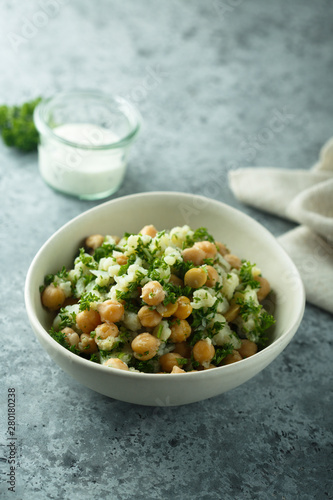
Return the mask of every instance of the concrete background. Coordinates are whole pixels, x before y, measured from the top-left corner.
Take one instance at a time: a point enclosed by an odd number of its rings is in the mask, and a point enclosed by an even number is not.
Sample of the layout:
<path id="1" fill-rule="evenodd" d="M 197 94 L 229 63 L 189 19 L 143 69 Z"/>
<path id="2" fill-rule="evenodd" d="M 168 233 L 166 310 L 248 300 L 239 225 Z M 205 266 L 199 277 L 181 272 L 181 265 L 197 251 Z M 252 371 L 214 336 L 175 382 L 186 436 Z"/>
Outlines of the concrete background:
<path id="1" fill-rule="evenodd" d="M 23 300 L 25 274 L 35 253 L 51 234 L 71 218 L 100 202 L 85 202 L 53 192 L 39 177 L 36 154 L 19 154 L 0 143 L 1 249 L 1 337 L 0 435 L 1 499 L 86 499 L 97 498 L 150 500 L 189 499 L 319 500 L 332 498 L 332 386 L 330 348 L 332 344 L 332 316 L 308 304 L 303 321 L 293 341 L 274 363 L 248 383 L 224 395 L 197 404 L 176 408 L 138 407 L 102 397 L 69 378 L 44 354 L 28 323 Z M 176 190 L 206 195 L 226 202 L 255 217 L 277 237 L 294 225 L 237 203 L 226 183 L 227 171 L 238 166 L 275 166 L 283 168 L 309 168 L 315 163 L 321 146 L 332 134 L 333 3 L 327 0 L 303 1 L 227 0 L 154 2 L 150 0 L 105 1 L 71 0 L 28 1 L 4 0 L 0 3 L 0 103 L 19 103 L 39 95 L 46 96 L 63 89 L 92 87 L 126 96 L 139 107 L 144 119 L 144 130 L 132 152 L 126 179 L 116 196 L 152 190 Z M 19 465 L 16 471 L 16 492 L 8 492 L 9 452 L 6 420 L 8 387 L 16 389 L 16 452 Z M 283 126 L 272 132 L 271 123 L 278 112 L 283 118 Z"/>

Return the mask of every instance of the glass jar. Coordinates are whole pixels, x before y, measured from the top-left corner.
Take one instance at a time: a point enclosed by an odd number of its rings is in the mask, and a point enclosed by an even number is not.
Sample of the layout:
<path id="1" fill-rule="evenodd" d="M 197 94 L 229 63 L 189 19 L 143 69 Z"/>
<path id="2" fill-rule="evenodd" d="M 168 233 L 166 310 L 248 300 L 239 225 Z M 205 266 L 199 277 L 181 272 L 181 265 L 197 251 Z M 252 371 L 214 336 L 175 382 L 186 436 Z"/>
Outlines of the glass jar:
<path id="1" fill-rule="evenodd" d="M 140 129 L 141 123 L 141 118 L 138 112 L 132 104 L 119 96 L 110 96 L 97 91 L 87 91 L 64 92 L 48 99 L 42 100 L 35 109 L 34 116 L 34 122 L 40 136 L 40 143 L 38 148 L 39 168 L 42 177 L 47 184 L 57 191 L 83 199 L 93 200 L 107 197 L 116 192 L 122 183 L 126 169 L 129 150 Z"/>

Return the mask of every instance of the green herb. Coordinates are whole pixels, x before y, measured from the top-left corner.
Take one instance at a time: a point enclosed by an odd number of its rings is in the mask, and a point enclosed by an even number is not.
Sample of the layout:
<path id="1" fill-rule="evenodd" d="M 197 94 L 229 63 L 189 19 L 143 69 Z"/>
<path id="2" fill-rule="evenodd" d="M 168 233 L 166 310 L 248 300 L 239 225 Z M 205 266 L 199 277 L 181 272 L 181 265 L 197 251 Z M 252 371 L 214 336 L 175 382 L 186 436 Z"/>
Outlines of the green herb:
<path id="1" fill-rule="evenodd" d="M 102 294 L 104 294 L 108 292 L 109 291 L 109 287 L 107 285 L 105 286 L 101 286 L 96 284 L 93 288 L 95 290 Z"/>
<path id="2" fill-rule="evenodd" d="M 250 298 L 246 301 L 240 297 L 236 297 L 236 304 L 240 305 L 240 314 L 243 320 L 247 321 L 250 314 L 254 315 L 254 316 L 258 315 L 262 308 L 261 304 L 256 304 L 253 299 L 254 298 Z"/>
<path id="3" fill-rule="evenodd" d="M 218 348 L 217 346 L 215 349 L 215 354 L 212 360 L 211 359 L 211 363 L 217 366 L 218 366 L 225 357 L 233 352 L 234 348 L 232 344 L 226 344 Z"/>
<path id="4" fill-rule="evenodd" d="M 86 310 L 90 310 L 90 304 L 93 302 L 99 301 L 100 300 L 99 297 L 91 292 L 87 293 L 84 293 L 81 297 L 79 301 L 80 307 L 80 311 Z"/>
<path id="5" fill-rule="evenodd" d="M 271 326 L 275 324 L 275 318 L 266 311 L 262 311 L 258 318 L 256 322 L 256 328 L 255 332 L 258 337 L 258 339 L 257 343 L 259 347 L 264 347 L 266 346 L 269 339 L 267 332 L 267 331 Z"/>
<path id="6" fill-rule="evenodd" d="M 95 353 L 93 353 L 92 355 L 91 353 L 90 360 L 91 361 L 96 363 L 100 363 L 100 359 L 99 354 Z"/>
<path id="7" fill-rule="evenodd" d="M 177 364 L 181 366 L 183 366 L 187 364 L 189 360 L 186 358 L 177 358 Z"/>
<path id="8" fill-rule="evenodd" d="M 148 275 L 150 279 L 159 281 L 162 285 L 164 282 L 164 280 L 161 280 L 160 275 L 160 269 L 167 270 L 168 270 L 169 266 L 168 265 L 164 260 L 159 258 L 155 258 L 150 261 L 148 269 Z"/>
<path id="9" fill-rule="evenodd" d="M 244 287 L 249 286 L 253 289 L 259 288 L 260 286 L 259 282 L 258 281 L 254 279 L 252 272 L 253 267 L 255 267 L 255 264 L 251 264 L 250 262 L 243 261 L 242 265 L 239 272 L 239 276 Z"/>
<path id="10" fill-rule="evenodd" d="M 154 258 L 149 250 L 150 240 L 146 243 L 143 242 L 141 237 L 139 237 L 138 240 L 137 246 L 135 250 L 136 255 L 142 259 L 143 260 L 145 260 L 149 262 Z"/>
<path id="11" fill-rule="evenodd" d="M 120 269 L 118 273 L 118 276 L 121 276 L 126 274 L 130 265 L 134 264 L 134 263 L 136 259 L 136 255 L 134 254 L 132 254 L 128 259 L 126 264 L 120 266 Z"/>
<path id="12" fill-rule="evenodd" d="M 20 106 L 0 106 L 0 127 L 2 138 L 5 144 L 10 147 L 14 147 L 22 151 L 27 152 L 36 150 L 39 138 L 39 136 L 34 124 L 33 117 L 33 113 L 36 106 L 42 98 L 37 98 L 37 99 L 27 102 Z"/>
<path id="13" fill-rule="evenodd" d="M 184 278 L 184 276 L 188 270 L 194 267 L 196 267 L 192 261 L 185 262 L 183 261 L 178 261 L 178 259 L 172 267 L 172 273 L 176 275 L 178 277 L 183 280 Z"/>
<path id="14" fill-rule="evenodd" d="M 215 244 L 215 240 L 212 235 L 208 233 L 207 229 L 203 227 L 201 227 L 196 230 L 195 230 L 193 235 L 191 236 L 186 236 L 186 239 L 183 246 L 184 248 L 191 247 L 193 246 L 195 242 L 202 241 L 208 241 Z"/>
<path id="15" fill-rule="evenodd" d="M 169 283 L 165 283 L 163 286 L 166 295 L 164 300 L 163 301 L 163 305 L 166 305 L 165 306 L 170 303 L 175 303 L 180 296 L 188 296 L 191 292 L 191 287 L 183 287 Z"/>
<path id="16" fill-rule="evenodd" d="M 160 338 L 163 330 L 163 325 L 162 322 L 159 326 L 157 333 L 157 338 Z"/>
<path id="17" fill-rule="evenodd" d="M 207 265 L 213 266 L 214 264 L 214 259 L 203 259 L 203 263 Z"/>
<path id="18" fill-rule="evenodd" d="M 64 332 L 56 330 L 52 327 L 49 331 L 50 336 L 57 342 L 61 345 L 75 354 L 80 354 L 80 352 L 75 346 L 71 346 L 66 340 Z"/>
<path id="19" fill-rule="evenodd" d="M 81 263 L 87 267 L 87 268 L 96 270 L 98 268 L 98 264 L 92 256 L 86 253 L 84 248 L 80 248 L 79 252 L 79 256 L 75 259 L 75 264 L 79 263 L 77 262 L 83 262 Z"/>
<path id="20" fill-rule="evenodd" d="M 134 281 L 128 284 L 127 289 L 128 290 L 124 291 L 116 290 L 116 297 L 118 301 L 124 300 L 126 301 L 132 298 L 133 294 L 137 290 L 140 285 L 140 283 L 144 276 L 144 274 L 140 272 L 136 272 L 137 280 Z"/>
<path id="21" fill-rule="evenodd" d="M 68 277 L 68 273 L 65 266 L 63 266 L 62 269 L 55 274 L 49 274 L 45 276 L 44 281 L 45 286 L 47 286 L 53 283 L 54 283 L 54 286 L 57 286 L 57 284 L 58 283 L 54 282 L 56 276 L 62 280 L 66 280 Z"/>
<path id="22" fill-rule="evenodd" d="M 252 316 L 254 323 L 254 328 L 250 331 L 243 327 L 244 332 L 249 336 L 251 340 L 255 341 L 259 346 L 263 347 L 267 344 L 268 340 L 267 330 L 275 323 L 274 317 L 264 310 L 260 304 L 259 305 L 255 304 L 253 299 L 251 298 L 246 301 L 240 298 L 236 298 L 236 303 L 240 305 L 240 315 L 245 322 L 248 320 L 250 315 Z"/>
<path id="23" fill-rule="evenodd" d="M 96 279 L 96 276 L 90 273 L 85 275 L 84 274 L 83 279 L 85 287 L 91 282 L 95 279 Z"/>
<path id="24" fill-rule="evenodd" d="M 137 358 L 132 358 L 131 363 L 130 361 L 129 366 L 133 367 L 141 372 L 148 373 L 155 373 L 156 371 L 156 359 L 154 363 L 154 361 L 152 361 L 156 358 L 154 358 L 151 360 L 145 361 L 135 359 Z"/>
<path id="25" fill-rule="evenodd" d="M 59 311 L 59 316 L 61 320 L 59 324 L 59 328 L 60 330 L 66 327 L 71 326 L 72 326 L 73 323 L 75 323 L 76 315 L 73 311 L 73 313 L 69 313 L 66 309 L 67 308 L 61 308 Z"/>
<path id="26" fill-rule="evenodd" d="M 112 256 L 112 253 L 115 248 L 115 245 L 108 243 L 105 242 L 93 252 L 93 257 L 96 262 L 99 262 L 102 258 L 106 258 Z"/>

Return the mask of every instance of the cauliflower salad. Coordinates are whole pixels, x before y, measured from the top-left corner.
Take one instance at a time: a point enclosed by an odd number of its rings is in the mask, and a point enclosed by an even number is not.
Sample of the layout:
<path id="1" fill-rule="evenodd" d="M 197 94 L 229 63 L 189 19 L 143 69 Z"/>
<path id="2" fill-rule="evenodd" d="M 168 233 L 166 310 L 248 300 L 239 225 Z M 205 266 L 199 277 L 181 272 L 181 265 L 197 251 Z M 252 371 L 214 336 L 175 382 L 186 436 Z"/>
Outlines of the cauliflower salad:
<path id="1" fill-rule="evenodd" d="M 169 230 L 158 231 L 153 225 L 147 225 L 137 234 L 126 233 L 122 238 L 116 236 L 95 234 L 88 236 L 74 261 L 72 269 L 63 268 L 56 273 L 45 276 L 44 283 L 40 288 L 42 305 L 53 314 L 53 323 L 49 333 L 57 342 L 77 355 L 111 368 L 137 372 L 154 373 L 181 373 L 205 370 L 236 362 L 253 355 L 268 344 L 269 330 L 275 319 L 264 308 L 262 302 L 270 292 L 270 285 L 256 265 L 233 254 L 224 243 L 219 242 L 204 228 L 192 229 L 187 225 Z"/>

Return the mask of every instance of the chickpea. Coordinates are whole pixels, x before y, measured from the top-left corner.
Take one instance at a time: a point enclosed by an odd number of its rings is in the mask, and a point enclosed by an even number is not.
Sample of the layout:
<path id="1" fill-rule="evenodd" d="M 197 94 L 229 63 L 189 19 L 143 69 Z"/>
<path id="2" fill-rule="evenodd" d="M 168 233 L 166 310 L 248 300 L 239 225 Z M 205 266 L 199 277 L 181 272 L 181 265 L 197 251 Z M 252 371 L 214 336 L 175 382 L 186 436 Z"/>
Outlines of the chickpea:
<path id="1" fill-rule="evenodd" d="M 119 330 L 116 324 L 112 323 L 100 323 L 95 329 L 96 337 L 94 338 L 99 339 L 103 339 L 103 340 L 111 336 L 112 337 L 117 337 Z"/>
<path id="2" fill-rule="evenodd" d="M 134 351 L 134 355 L 137 359 L 145 361 L 153 358 L 156 354 L 160 345 L 161 341 L 149 333 L 145 332 L 145 333 L 140 334 L 135 337 L 131 344 L 132 350 Z"/>
<path id="3" fill-rule="evenodd" d="M 171 333 L 169 340 L 174 343 L 183 342 L 191 335 L 191 327 L 187 321 L 182 319 L 180 320 L 178 319 L 175 321 L 170 325 Z"/>
<path id="4" fill-rule="evenodd" d="M 169 279 L 169 283 L 174 284 L 172 285 L 183 287 L 184 285 L 183 281 L 180 278 L 173 274 L 171 274 Z"/>
<path id="5" fill-rule="evenodd" d="M 231 303 L 229 308 L 224 315 L 225 318 L 227 322 L 232 322 L 235 320 L 239 313 L 240 307 L 240 305 L 235 303 Z"/>
<path id="6" fill-rule="evenodd" d="M 86 310 L 79 312 L 76 316 L 76 323 L 78 327 L 83 333 L 88 334 L 96 328 L 101 322 L 101 318 L 99 314 L 96 310 L 90 309 L 91 310 Z"/>
<path id="7" fill-rule="evenodd" d="M 222 365 L 226 365 L 234 363 L 239 361 L 242 360 L 242 356 L 241 355 L 237 350 L 232 350 L 234 351 L 230 354 L 229 354 L 223 359 L 221 363 Z"/>
<path id="8" fill-rule="evenodd" d="M 58 286 L 56 287 L 53 283 L 45 287 L 42 293 L 41 299 L 44 306 L 51 310 L 56 310 L 60 308 L 63 304 L 65 300 L 65 294 L 63 290 Z"/>
<path id="9" fill-rule="evenodd" d="M 205 251 L 202 249 L 194 245 L 193 247 L 184 249 L 182 252 L 182 256 L 184 261 L 187 262 L 193 262 L 194 265 L 201 265 L 206 257 Z"/>
<path id="10" fill-rule="evenodd" d="M 113 323 L 120 321 L 124 313 L 124 305 L 119 302 L 115 300 L 107 300 L 98 305 L 98 311 L 100 315 L 102 322 Z"/>
<path id="11" fill-rule="evenodd" d="M 206 363 L 211 361 L 215 354 L 215 349 L 213 345 L 209 343 L 204 340 L 200 340 L 194 345 L 193 350 L 193 356 L 195 360 L 201 364 Z"/>
<path id="12" fill-rule="evenodd" d="M 192 307 L 189 298 L 185 296 L 179 296 L 177 300 L 178 307 L 174 313 L 174 316 L 179 319 L 185 319 L 189 317 L 191 315 L 192 311 Z"/>
<path id="13" fill-rule="evenodd" d="M 218 251 L 216 245 L 208 241 L 203 241 L 199 242 L 195 242 L 194 247 L 198 248 L 204 251 L 205 255 L 204 259 L 214 259 Z"/>
<path id="14" fill-rule="evenodd" d="M 172 352 L 162 355 L 159 360 L 162 370 L 166 372 L 171 372 L 174 366 L 176 366 L 180 367 L 178 361 L 178 360 L 183 359 L 181 355 L 177 353 Z"/>
<path id="15" fill-rule="evenodd" d="M 175 348 L 172 352 L 180 354 L 183 358 L 188 358 L 188 360 L 191 356 L 191 347 L 188 343 L 184 341 L 185 342 L 180 342 L 175 344 Z"/>
<path id="16" fill-rule="evenodd" d="M 242 339 L 241 342 L 242 343 L 241 347 L 237 350 L 243 359 L 251 356 L 257 353 L 258 349 L 257 345 L 253 342 L 247 339 Z"/>
<path id="17" fill-rule="evenodd" d="M 218 251 L 222 256 L 223 256 L 229 253 L 230 253 L 228 247 L 227 249 L 226 245 L 220 242 L 215 242 L 216 247 L 217 245 Z"/>
<path id="18" fill-rule="evenodd" d="M 120 359 L 118 358 L 110 358 L 103 363 L 104 365 L 105 366 L 122 370 L 128 371 L 128 367 L 127 364 Z"/>
<path id="19" fill-rule="evenodd" d="M 206 269 L 208 276 L 206 283 L 206 286 L 209 287 L 214 287 L 217 282 L 219 278 L 219 276 L 217 270 L 213 267 L 207 264 Z"/>
<path id="20" fill-rule="evenodd" d="M 147 327 L 154 327 L 160 324 L 160 323 L 162 319 L 161 313 L 160 315 L 157 310 L 153 309 L 152 308 L 151 310 L 149 306 L 143 306 L 138 312 L 138 318 L 142 326 Z"/>
<path id="21" fill-rule="evenodd" d="M 185 274 L 184 278 L 184 282 L 186 286 L 190 286 L 192 288 L 196 288 L 196 289 L 201 287 L 205 284 L 207 279 L 207 275 L 206 271 L 202 268 L 193 268 L 188 270 Z"/>
<path id="22" fill-rule="evenodd" d="M 242 263 L 240 258 L 232 254 L 229 253 L 224 255 L 224 259 L 229 263 L 232 268 L 240 269 Z"/>
<path id="23" fill-rule="evenodd" d="M 157 229 L 152 225 L 147 225 L 143 227 L 140 232 L 143 235 L 148 235 L 152 237 L 153 239 L 157 234 Z"/>
<path id="24" fill-rule="evenodd" d="M 170 317 L 175 314 L 176 311 L 178 307 L 178 302 L 176 301 L 175 303 L 169 302 L 167 305 L 161 304 L 157 306 L 157 310 L 162 316 L 163 317 Z"/>
<path id="25" fill-rule="evenodd" d="M 270 290 L 270 285 L 267 279 L 260 276 L 258 276 L 254 278 L 259 283 L 260 287 L 257 293 L 258 301 L 260 302 L 269 294 Z"/>
<path id="26" fill-rule="evenodd" d="M 161 284 L 157 281 L 150 281 L 143 286 L 142 291 L 141 297 L 146 304 L 151 305 L 151 306 L 160 304 L 165 298 L 165 293 Z"/>
<path id="27" fill-rule="evenodd" d="M 127 263 L 128 259 L 128 257 L 126 255 L 122 254 L 123 255 L 118 255 L 116 258 L 116 260 L 117 264 L 121 265 L 125 265 Z"/>
<path id="28" fill-rule="evenodd" d="M 104 240 L 104 236 L 103 236 L 99 234 L 93 234 L 86 238 L 85 242 L 85 246 L 90 249 L 95 250 L 103 244 Z"/>
<path id="29" fill-rule="evenodd" d="M 172 374 L 179 373 L 186 373 L 185 370 L 182 369 L 177 366 L 174 366 L 171 371 L 170 373 Z"/>
<path id="30" fill-rule="evenodd" d="M 78 349 L 82 352 L 87 353 L 87 354 L 96 352 L 98 349 L 97 345 L 94 339 L 87 333 L 82 333 L 80 337 L 80 340 L 78 344 Z"/>
<path id="31" fill-rule="evenodd" d="M 79 342 L 80 339 L 78 334 L 72 328 L 66 327 L 60 331 L 65 334 L 64 338 L 67 343 L 71 346 L 77 346 Z"/>

